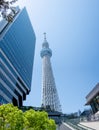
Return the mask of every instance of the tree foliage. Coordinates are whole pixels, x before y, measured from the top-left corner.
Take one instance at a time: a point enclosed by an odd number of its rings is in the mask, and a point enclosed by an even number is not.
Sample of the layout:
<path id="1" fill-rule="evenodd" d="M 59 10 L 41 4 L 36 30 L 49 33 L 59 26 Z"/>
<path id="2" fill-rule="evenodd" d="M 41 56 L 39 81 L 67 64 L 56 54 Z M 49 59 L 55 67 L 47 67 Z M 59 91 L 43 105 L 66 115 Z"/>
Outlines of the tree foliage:
<path id="1" fill-rule="evenodd" d="M 9 15 L 7 14 L 10 9 L 13 13 L 15 11 L 13 6 L 12 5 L 18 0 L 0 0 L 0 14 L 3 18 L 7 19 Z"/>
<path id="2" fill-rule="evenodd" d="M 31 109 L 25 112 L 23 112 L 16 107 L 11 104 L 7 104 L 5 105 L 1 105 L 0 108 L 0 130 L 56 130 L 56 126 L 54 120 L 48 118 L 48 117 L 47 113 L 43 111 L 41 112 L 37 111 L 39 112 L 32 110 L 34 109 Z"/>

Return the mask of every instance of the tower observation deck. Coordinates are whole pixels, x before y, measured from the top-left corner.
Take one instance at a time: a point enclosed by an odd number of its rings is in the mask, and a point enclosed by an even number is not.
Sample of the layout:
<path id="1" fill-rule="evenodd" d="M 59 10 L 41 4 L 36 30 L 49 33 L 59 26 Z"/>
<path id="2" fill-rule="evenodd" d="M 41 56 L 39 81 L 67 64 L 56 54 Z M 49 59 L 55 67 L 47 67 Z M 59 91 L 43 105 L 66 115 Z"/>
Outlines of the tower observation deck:
<path id="1" fill-rule="evenodd" d="M 42 105 L 44 108 L 48 108 L 49 107 L 52 111 L 56 111 L 61 112 L 61 107 L 57 91 L 54 78 L 51 64 L 50 59 L 52 55 L 52 52 L 50 48 L 49 49 L 49 45 L 46 39 L 46 33 L 44 33 L 44 42 L 42 44 L 42 49 L 40 54 L 42 59 Z"/>

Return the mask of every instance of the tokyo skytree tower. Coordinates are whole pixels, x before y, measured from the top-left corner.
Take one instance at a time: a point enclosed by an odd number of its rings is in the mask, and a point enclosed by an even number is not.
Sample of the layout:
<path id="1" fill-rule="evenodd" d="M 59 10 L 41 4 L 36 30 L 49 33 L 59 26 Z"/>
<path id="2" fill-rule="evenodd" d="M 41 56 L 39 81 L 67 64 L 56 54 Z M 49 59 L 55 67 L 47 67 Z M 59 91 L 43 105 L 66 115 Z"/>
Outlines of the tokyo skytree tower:
<path id="1" fill-rule="evenodd" d="M 43 107 L 48 108 L 46 107 L 51 107 L 49 108 L 53 111 L 56 111 L 61 112 L 61 107 L 57 91 L 54 78 L 52 69 L 50 59 L 52 55 L 52 52 L 50 48 L 49 49 L 49 45 L 46 39 L 46 33 L 44 33 L 44 41 L 42 45 L 42 49 L 40 54 L 42 59 L 42 103 Z"/>

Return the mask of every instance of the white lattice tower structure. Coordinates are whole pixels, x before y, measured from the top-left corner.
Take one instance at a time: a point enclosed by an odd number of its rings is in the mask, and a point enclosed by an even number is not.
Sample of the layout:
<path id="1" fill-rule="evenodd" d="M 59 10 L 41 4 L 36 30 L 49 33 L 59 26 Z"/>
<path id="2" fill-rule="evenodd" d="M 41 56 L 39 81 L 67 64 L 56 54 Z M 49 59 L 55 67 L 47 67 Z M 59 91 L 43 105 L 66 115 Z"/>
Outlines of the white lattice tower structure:
<path id="1" fill-rule="evenodd" d="M 61 112 L 61 107 L 57 91 L 54 78 L 52 69 L 50 59 L 52 55 L 52 52 L 50 48 L 49 49 L 49 45 L 46 39 L 46 33 L 44 33 L 44 41 L 42 45 L 42 49 L 40 55 L 41 53 L 42 63 L 42 103 L 43 107 L 48 108 L 46 107 L 51 107 L 49 108 L 53 111 L 56 111 Z"/>

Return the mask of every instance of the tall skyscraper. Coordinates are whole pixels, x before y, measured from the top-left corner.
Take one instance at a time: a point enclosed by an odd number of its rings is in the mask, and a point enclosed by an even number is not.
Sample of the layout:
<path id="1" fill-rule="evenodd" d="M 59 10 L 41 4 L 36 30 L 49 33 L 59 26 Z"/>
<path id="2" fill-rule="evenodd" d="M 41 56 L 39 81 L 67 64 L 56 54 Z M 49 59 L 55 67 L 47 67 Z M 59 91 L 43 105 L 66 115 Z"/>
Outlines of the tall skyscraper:
<path id="1" fill-rule="evenodd" d="M 49 108 L 53 111 L 57 111 L 60 112 L 61 110 L 60 102 L 59 99 L 56 87 L 54 78 L 52 69 L 50 59 L 52 55 L 52 52 L 50 48 L 49 49 L 49 45 L 46 39 L 46 33 L 44 33 L 44 41 L 42 45 L 42 49 L 40 54 L 42 59 L 42 103 L 43 107 L 46 107 L 44 108 L 51 107 Z"/>
<path id="2" fill-rule="evenodd" d="M 0 104 L 5 103 L 13 103 L 13 104 L 18 106 L 22 106 L 23 102 L 26 98 L 26 95 L 29 94 L 29 93 L 31 89 L 31 85 L 32 73 L 34 57 L 35 45 L 35 40 L 36 40 L 34 31 L 33 30 L 30 20 L 27 13 L 26 8 L 20 10 L 16 8 L 14 13 L 13 15 L 13 11 L 11 15 L 8 16 L 11 16 L 11 21 L 6 21 L 4 18 L 1 22 L 0 20 Z"/>

